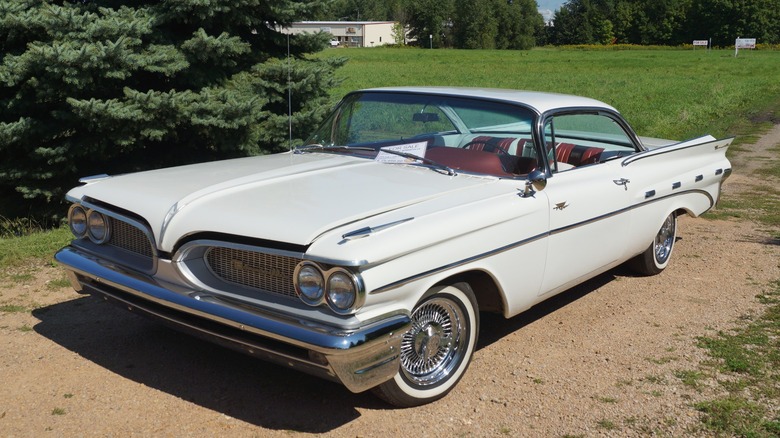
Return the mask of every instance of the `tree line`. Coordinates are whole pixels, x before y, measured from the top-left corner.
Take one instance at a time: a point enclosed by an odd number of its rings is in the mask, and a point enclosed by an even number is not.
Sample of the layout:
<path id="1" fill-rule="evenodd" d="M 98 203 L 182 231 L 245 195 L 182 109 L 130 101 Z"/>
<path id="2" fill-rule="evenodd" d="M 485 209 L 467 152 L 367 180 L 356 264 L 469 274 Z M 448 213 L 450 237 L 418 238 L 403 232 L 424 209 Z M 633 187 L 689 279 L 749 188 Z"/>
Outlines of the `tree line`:
<path id="1" fill-rule="evenodd" d="M 671 45 L 690 44 L 693 40 L 711 39 L 714 46 L 728 47 L 733 45 L 737 37 L 756 38 L 760 43 L 780 44 L 780 0 L 570 0 L 556 13 L 554 24 L 548 36 L 552 44 L 608 44 L 613 43 L 651 45 Z"/>
<path id="2" fill-rule="evenodd" d="M 424 47 L 445 47 L 471 49 L 527 49 L 537 45 L 608 44 L 675 45 L 689 43 L 695 39 L 711 39 L 714 46 L 732 46 L 736 37 L 756 38 L 760 43 L 780 44 L 780 0 L 569 0 L 555 13 L 553 25 L 545 24 L 536 9 L 536 2 L 531 0 L 335 0 L 317 19 L 330 20 L 396 20 L 407 27 L 414 44 Z"/>
<path id="3" fill-rule="evenodd" d="M 497 49 L 516 49 L 521 50 L 533 48 L 545 33 L 543 17 L 537 12 L 536 0 L 333 0 L 330 8 L 317 18 L 321 20 L 378 21 L 395 21 L 401 23 L 407 30 L 407 44 L 430 48 Z"/>

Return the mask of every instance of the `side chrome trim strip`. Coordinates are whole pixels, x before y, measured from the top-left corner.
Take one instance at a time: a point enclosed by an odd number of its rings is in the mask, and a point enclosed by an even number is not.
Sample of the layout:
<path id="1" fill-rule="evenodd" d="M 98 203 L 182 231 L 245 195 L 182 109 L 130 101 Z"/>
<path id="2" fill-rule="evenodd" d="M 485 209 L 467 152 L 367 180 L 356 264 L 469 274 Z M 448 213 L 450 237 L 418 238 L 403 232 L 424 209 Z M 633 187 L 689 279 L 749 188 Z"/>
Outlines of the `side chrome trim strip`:
<path id="1" fill-rule="evenodd" d="M 407 283 L 421 279 L 440 272 L 466 264 L 525 245 L 541 239 L 547 237 L 550 233 L 543 233 L 524 240 L 520 241 L 480 254 L 426 271 L 389 284 L 376 289 L 370 292 L 369 295 L 378 294 L 395 288 Z"/>
<path id="2" fill-rule="evenodd" d="M 371 291 L 368 295 L 379 294 L 418 280 L 457 267 L 501 253 L 536 241 L 552 235 L 558 234 L 596 222 L 654 203 L 673 197 L 693 193 L 697 193 L 705 195 L 709 199 L 710 209 L 715 204 L 714 200 L 707 190 L 693 189 L 686 191 L 670 194 L 660 198 L 645 201 L 626 208 L 607 213 L 593 218 L 552 230 L 548 233 L 544 233 L 485 252 L 426 271 L 420 273 L 392 283 L 382 286 Z M 648 194 L 655 195 L 655 191 L 646 192 L 646 199 Z"/>

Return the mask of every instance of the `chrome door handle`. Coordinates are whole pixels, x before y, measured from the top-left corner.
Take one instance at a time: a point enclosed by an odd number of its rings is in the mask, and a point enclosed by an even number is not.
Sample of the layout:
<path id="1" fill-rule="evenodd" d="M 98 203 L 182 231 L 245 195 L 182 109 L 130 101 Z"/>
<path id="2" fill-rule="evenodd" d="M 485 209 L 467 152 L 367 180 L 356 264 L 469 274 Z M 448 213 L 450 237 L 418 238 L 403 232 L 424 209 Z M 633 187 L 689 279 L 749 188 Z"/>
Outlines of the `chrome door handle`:
<path id="1" fill-rule="evenodd" d="M 621 186 L 623 186 L 626 191 L 627 191 L 628 187 L 627 186 L 629 182 L 630 184 L 630 180 L 625 178 L 619 178 L 621 179 L 613 180 L 613 181 L 616 185 Z"/>

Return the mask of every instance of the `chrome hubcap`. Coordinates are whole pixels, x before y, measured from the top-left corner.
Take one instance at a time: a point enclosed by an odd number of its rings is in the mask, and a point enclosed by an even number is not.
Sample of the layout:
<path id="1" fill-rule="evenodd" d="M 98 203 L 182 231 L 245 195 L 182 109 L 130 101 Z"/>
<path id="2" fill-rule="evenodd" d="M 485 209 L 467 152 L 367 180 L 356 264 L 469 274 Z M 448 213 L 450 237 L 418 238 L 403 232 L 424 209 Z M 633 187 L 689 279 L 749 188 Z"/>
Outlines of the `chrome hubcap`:
<path id="1" fill-rule="evenodd" d="M 435 298 L 426 302 L 413 312 L 412 319 L 412 328 L 404 335 L 401 345 L 401 359 L 402 371 L 406 377 L 414 384 L 422 386 L 435 384 L 447 376 L 459 363 L 466 345 L 468 335 L 465 331 L 465 316 L 460 308 L 448 299 L 440 298 Z"/>
<path id="2" fill-rule="evenodd" d="M 673 215 L 669 215 L 666 219 L 655 239 L 654 246 L 655 260 L 656 258 L 657 263 L 662 264 L 666 262 L 671 253 L 674 242 L 675 234 L 675 219 Z"/>

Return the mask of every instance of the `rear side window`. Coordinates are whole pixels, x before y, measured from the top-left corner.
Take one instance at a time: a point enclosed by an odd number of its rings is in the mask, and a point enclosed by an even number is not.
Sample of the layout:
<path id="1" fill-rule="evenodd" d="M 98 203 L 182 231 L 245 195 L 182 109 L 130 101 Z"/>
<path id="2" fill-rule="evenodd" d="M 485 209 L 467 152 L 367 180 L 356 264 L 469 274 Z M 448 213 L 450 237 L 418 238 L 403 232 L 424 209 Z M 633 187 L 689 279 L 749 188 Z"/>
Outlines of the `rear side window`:
<path id="1" fill-rule="evenodd" d="M 616 120 L 604 114 L 583 113 L 585 114 L 564 114 L 551 117 L 545 123 L 544 135 L 548 156 L 553 164 L 553 172 L 562 171 L 587 165 L 595 164 L 637 152 L 630 136 Z"/>

